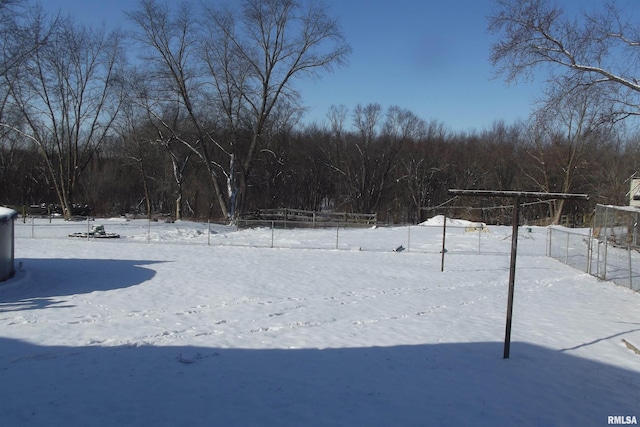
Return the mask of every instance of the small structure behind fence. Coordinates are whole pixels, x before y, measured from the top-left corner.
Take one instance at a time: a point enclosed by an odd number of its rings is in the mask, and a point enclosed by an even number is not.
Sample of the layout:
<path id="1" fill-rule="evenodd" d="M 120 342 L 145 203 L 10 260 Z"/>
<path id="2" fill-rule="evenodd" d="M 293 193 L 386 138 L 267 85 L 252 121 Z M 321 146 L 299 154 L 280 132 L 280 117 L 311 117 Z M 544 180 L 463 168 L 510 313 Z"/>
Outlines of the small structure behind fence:
<path id="1" fill-rule="evenodd" d="M 334 227 L 338 226 L 343 227 L 366 227 L 376 225 L 377 221 L 377 214 L 368 214 L 332 212 L 321 212 L 292 209 L 263 209 L 255 212 L 243 214 L 238 218 L 237 223 L 238 228 L 263 227 L 292 228 L 311 228 Z"/>
<path id="2" fill-rule="evenodd" d="M 593 217 L 592 228 L 585 232 L 555 227 L 549 228 L 548 255 L 565 263 L 590 274 L 602 280 L 608 280 L 636 291 L 640 291 L 640 210 L 633 207 L 628 207 L 597 205 Z"/>

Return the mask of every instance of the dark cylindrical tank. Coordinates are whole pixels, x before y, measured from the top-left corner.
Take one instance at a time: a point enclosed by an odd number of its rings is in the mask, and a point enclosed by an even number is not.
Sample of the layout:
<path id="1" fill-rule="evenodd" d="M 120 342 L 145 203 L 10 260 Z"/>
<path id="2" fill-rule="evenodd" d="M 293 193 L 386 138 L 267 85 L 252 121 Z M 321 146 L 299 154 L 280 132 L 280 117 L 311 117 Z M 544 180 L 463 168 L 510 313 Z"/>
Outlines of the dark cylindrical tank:
<path id="1" fill-rule="evenodd" d="M 11 209 L 3 207 L 0 207 L 0 281 L 4 281 L 13 276 L 14 272 L 14 222 L 17 215 L 17 212 Z"/>

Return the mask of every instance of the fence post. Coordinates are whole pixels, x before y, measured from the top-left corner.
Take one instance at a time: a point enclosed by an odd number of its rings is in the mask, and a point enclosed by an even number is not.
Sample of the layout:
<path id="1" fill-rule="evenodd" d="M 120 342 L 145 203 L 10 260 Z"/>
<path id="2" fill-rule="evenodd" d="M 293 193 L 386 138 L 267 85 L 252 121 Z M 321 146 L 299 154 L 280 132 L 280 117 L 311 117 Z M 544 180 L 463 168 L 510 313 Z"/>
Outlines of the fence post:
<path id="1" fill-rule="evenodd" d="M 586 265 L 587 270 L 586 270 L 588 274 L 591 274 L 591 270 L 593 251 L 593 245 L 592 228 L 590 228 L 589 231 L 589 235 L 587 245 L 587 267 Z"/>
<path id="2" fill-rule="evenodd" d="M 605 233 L 604 238 L 604 244 L 603 263 L 603 267 L 602 280 L 606 280 L 607 258 L 608 234 L 609 236 L 608 223 L 608 207 L 605 207 L 604 218 L 604 229 Z"/>
<path id="3" fill-rule="evenodd" d="M 629 244 L 627 249 L 628 251 L 628 255 L 629 275 L 629 286 L 631 290 L 633 290 L 632 277 L 632 262 L 631 251 L 631 247 Z"/>
<path id="4" fill-rule="evenodd" d="M 634 247 L 637 246 L 637 236 L 638 218 L 638 214 L 636 213 L 633 215 L 635 216 L 635 220 L 633 226 L 632 244 L 633 244 Z"/>
<path id="5" fill-rule="evenodd" d="M 602 241 L 601 243 L 598 239 L 597 253 L 596 258 L 596 276 L 598 279 L 602 278 L 600 276 L 600 248 Z"/>
<path id="6" fill-rule="evenodd" d="M 604 280 L 608 280 L 606 279 L 607 271 L 607 259 L 608 245 L 608 241 L 606 238 L 606 233 L 605 235 L 604 249 L 603 262 L 603 274 L 602 279 Z"/>
<path id="7" fill-rule="evenodd" d="M 446 230 L 446 226 L 447 218 L 444 214 L 443 229 L 442 247 L 441 254 L 441 272 L 445 271 L 444 270 L 444 262 L 446 249 L 445 248 Z"/>

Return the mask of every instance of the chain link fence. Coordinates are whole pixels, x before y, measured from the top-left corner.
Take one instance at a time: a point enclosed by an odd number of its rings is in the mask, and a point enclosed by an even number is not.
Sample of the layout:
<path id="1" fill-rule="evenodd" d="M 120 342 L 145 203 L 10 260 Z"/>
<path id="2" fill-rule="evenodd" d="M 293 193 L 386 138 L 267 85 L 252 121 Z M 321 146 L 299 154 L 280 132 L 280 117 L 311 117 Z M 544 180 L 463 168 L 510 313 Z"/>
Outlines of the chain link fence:
<path id="1" fill-rule="evenodd" d="M 602 280 L 607 280 L 640 292 L 640 261 L 638 227 L 639 211 L 632 208 L 598 205 L 594 214 L 593 225 L 591 229 L 568 229 L 561 227 L 549 227 L 547 255 L 575 268 L 590 274 Z"/>
<path id="2" fill-rule="evenodd" d="M 254 228 L 243 228 L 205 223 L 185 222 L 168 223 L 142 220 L 120 221 L 93 219 L 81 221 L 29 217 L 16 220 L 16 239 L 67 239 L 95 241 L 95 237 L 92 233 L 96 225 L 102 225 L 107 234 L 118 234 L 121 239 L 111 239 L 122 243 L 137 242 L 183 244 L 196 244 L 214 246 L 248 246 L 262 248 L 330 249 L 368 251 L 391 251 L 411 253 L 442 254 L 443 248 L 449 254 L 510 255 L 512 227 L 499 226 L 493 227 L 475 223 L 463 225 L 454 220 L 447 221 L 446 230 L 443 224 L 402 226 L 374 226 L 367 228 L 356 228 L 338 222 L 331 227 L 315 228 L 285 228 L 273 221 L 266 226 Z M 545 256 L 546 229 L 526 226 L 519 229 L 518 253 L 522 255 Z"/>
<path id="3" fill-rule="evenodd" d="M 548 242 L 547 255 L 581 271 L 586 272 L 590 272 L 590 242 L 591 237 L 589 232 L 585 233 L 576 230 L 557 227 L 550 227 L 548 230 Z"/>

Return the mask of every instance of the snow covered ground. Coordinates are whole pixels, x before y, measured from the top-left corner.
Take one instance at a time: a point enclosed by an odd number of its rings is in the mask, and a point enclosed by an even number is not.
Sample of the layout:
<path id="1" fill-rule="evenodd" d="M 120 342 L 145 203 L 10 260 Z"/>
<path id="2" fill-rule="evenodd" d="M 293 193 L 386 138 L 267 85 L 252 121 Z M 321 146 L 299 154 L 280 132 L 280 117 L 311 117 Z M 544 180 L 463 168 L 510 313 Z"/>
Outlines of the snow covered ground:
<path id="1" fill-rule="evenodd" d="M 640 347 L 640 294 L 603 282 L 546 257 L 546 228 L 522 228 L 520 232 L 510 359 L 503 359 L 511 228 L 489 227 L 490 233 L 466 232 L 461 222 L 447 224 L 445 268 L 441 273 L 442 226 L 438 217 L 422 226 L 361 229 L 296 230 L 244 229 L 186 222 L 172 224 L 102 219 L 106 231 L 121 234 L 120 240 L 67 238 L 68 233 L 87 231 L 87 224 L 40 220 L 16 224 L 16 277 L 0 284 L 0 424 L 8 426 L 495 426 L 604 426 L 610 416 L 640 417 L 640 357 L 622 341 Z"/>

